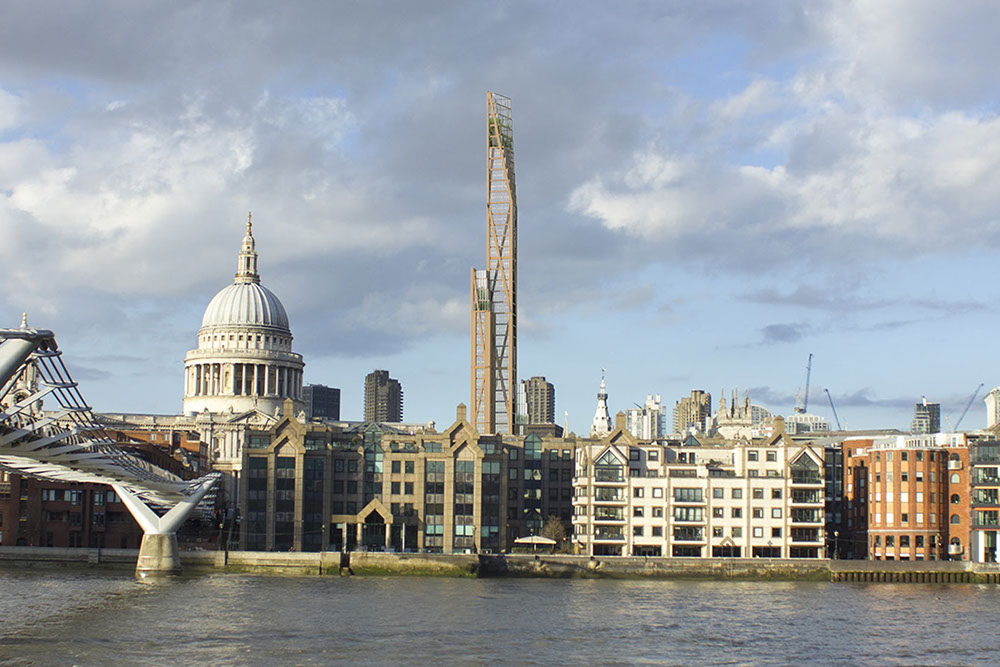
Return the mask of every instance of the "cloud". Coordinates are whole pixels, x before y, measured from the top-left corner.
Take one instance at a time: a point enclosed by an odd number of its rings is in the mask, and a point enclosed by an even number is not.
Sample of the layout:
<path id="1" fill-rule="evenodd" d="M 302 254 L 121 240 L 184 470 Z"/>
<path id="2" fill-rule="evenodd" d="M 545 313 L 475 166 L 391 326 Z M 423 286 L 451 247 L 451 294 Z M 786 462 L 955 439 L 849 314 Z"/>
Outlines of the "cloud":
<path id="1" fill-rule="evenodd" d="M 788 343 L 795 342 L 801 339 L 809 330 L 809 325 L 802 323 L 788 323 L 786 324 L 773 324 L 765 326 L 761 330 L 763 344 Z"/>

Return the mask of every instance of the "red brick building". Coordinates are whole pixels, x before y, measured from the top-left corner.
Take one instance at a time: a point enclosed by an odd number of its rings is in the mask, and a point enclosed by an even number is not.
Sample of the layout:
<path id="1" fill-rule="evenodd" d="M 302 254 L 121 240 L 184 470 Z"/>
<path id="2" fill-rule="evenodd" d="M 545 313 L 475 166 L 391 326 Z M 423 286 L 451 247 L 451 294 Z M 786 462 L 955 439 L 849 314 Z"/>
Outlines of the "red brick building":
<path id="1" fill-rule="evenodd" d="M 969 452 L 965 434 L 931 434 L 849 439 L 843 445 L 845 465 L 844 498 L 845 531 L 852 557 L 882 560 L 969 560 L 970 516 Z"/>

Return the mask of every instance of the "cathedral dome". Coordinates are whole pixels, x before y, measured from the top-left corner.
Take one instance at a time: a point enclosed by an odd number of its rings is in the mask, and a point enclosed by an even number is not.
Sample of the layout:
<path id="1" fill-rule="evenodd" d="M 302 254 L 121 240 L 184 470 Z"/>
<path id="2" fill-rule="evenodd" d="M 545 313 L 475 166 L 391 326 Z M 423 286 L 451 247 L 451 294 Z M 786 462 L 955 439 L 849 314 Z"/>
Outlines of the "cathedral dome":
<path id="1" fill-rule="evenodd" d="M 255 326 L 275 328 L 289 334 L 290 328 L 286 312 L 281 302 L 275 294 L 260 284 L 255 282 L 230 284 L 216 294 L 207 307 L 202 322 L 202 327 Z"/>

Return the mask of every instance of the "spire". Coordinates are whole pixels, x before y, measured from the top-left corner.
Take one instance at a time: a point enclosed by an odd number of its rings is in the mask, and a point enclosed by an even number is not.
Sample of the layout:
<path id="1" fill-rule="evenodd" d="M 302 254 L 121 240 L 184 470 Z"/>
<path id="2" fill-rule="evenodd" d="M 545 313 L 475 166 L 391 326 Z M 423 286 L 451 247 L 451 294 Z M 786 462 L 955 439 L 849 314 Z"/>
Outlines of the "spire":
<path id="1" fill-rule="evenodd" d="M 235 278 L 235 283 L 259 283 L 260 279 L 257 269 L 257 254 L 255 250 L 255 243 L 252 233 L 252 214 L 248 212 L 246 235 L 244 236 L 241 249 L 238 260 L 238 269 Z"/>
<path id="2" fill-rule="evenodd" d="M 598 400 L 597 407 L 591 429 L 590 437 L 601 437 L 611 432 L 611 420 L 607 404 L 607 396 L 605 378 L 605 369 L 602 369 L 602 378 L 599 392 L 597 396 Z"/>
<path id="3" fill-rule="evenodd" d="M 27 329 L 28 327 L 27 316 L 26 312 L 22 312 L 22 318 L 20 326 L 21 329 Z"/>

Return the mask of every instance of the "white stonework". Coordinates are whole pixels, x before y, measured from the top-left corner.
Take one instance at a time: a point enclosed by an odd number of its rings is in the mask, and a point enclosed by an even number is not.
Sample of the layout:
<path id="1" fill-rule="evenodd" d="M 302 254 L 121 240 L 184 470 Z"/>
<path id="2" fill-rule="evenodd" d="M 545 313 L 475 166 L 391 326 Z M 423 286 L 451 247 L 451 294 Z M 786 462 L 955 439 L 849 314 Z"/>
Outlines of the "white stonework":
<path id="1" fill-rule="evenodd" d="M 611 420 L 607 403 L 607 394 L 605 380 L 602 372 L 602 378 L 599 392 L 597 397 L 598 401 L 597 406 L 590 433 L 590 437 L 600 437 L 608 434 L 611 430 Z"/>
<path id="2" fill-rule="evenodd" d="M 257 257 L 251 223 L 247 223 L 234 283 L 222 289 L 208 304 L 198 335 L 198 348 L 187 353 L 185 360 L 185 387 L 183 410 L 188 415 L 206 413 L 237 416 L 256 411 L 270 415 L 280 414 L 285 399 L 292 399 L 297 412 L 301 408 L 303 359 L 292 351 L 292 336 L 284 307 L 276 296 L 261 284 L 257 269 Z"/>

